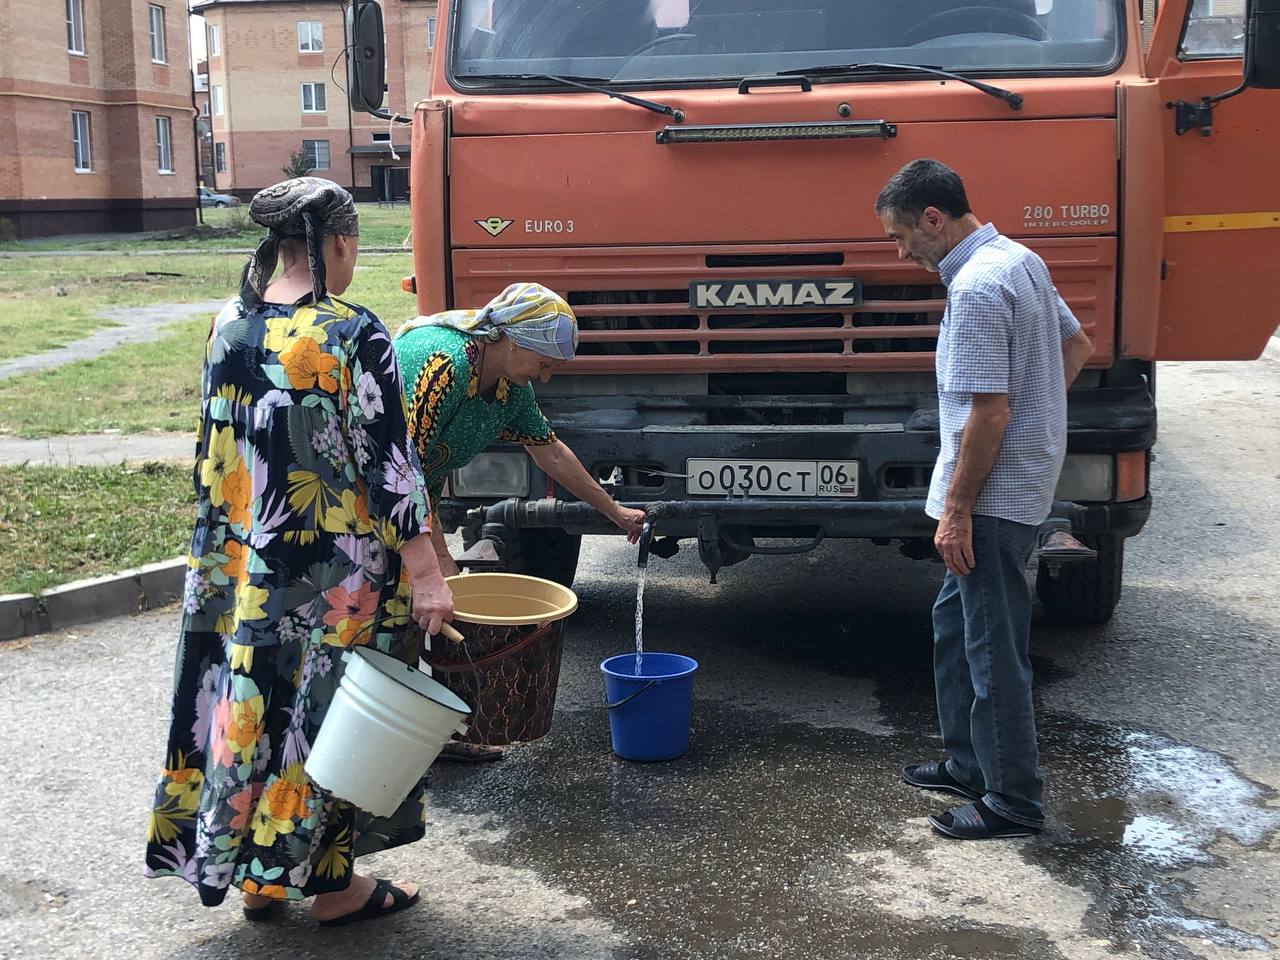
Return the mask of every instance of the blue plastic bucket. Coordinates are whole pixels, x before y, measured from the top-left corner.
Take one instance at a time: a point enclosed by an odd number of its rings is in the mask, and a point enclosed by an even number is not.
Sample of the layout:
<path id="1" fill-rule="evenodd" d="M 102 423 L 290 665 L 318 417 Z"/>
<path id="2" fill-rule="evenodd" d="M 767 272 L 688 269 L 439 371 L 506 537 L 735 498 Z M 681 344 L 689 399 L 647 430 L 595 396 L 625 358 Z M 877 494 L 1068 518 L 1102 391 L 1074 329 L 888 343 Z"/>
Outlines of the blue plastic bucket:
<path id="1" fill-rule="evenodd" d="M 671 760 L 684 754 L 688 747 L 693 677 L 699 665 L 696 660 L 682 655 L 646 652 L 643 657 L 641 675 L 635 675 L 635 653 L 610 657 L 600 664 L 604 675 L 613 751 L 622 758 L 640 761 Z"/>

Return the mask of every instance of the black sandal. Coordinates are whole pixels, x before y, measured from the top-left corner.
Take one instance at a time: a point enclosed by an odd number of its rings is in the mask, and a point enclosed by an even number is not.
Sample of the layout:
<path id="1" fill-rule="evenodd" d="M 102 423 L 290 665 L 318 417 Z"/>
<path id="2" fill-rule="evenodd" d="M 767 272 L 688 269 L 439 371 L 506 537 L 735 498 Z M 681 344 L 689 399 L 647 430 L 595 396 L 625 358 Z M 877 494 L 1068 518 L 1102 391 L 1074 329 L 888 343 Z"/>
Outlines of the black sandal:
<path id="1" fill-rule="evenodd" d="M 918 789 L 945 792 L 961 796 L 970 800 L 979 800 L 983 794 L 961 783 L 947 770 L 945 761 L 928 761 L 906 766 L 902 769 L 902 778 L 904 782 Z"/>
<path id="2" fill-rule="evenodd" d="M 952 839 L 971 840 L 1004 839 L 1036 836 L 1041 828 L 1028 826 L 1008 820 L 995 812 L 981 799 L 936 815 L 931 815 L 928 819 L 935 832 Z"/>
<path id="3" fill-rule="evenodd" d="M 243 913 L 246 920 L 253 922 L 262 922 L 270 919 L 278 913 L 283 908 L 285 901 L 281 900 L 272 900 L 272 902 L 260 907 L 251 907 L 242 903 Z"/>
<path id="4" fill-rule="evenodd" d="M 420 898 L 420 891 L 410 895 L 393 885 L 391 881 L 384 879 L 376 879 L 374 890 L 366 902 L 359 910 L 330 919 L 318 921 L 319 926 L 326 927 L 342 926 L 399 912 L 417 903 Z M 392 905 L 384 906 L 385 897 L 389 894 L 392 898 Z"/>

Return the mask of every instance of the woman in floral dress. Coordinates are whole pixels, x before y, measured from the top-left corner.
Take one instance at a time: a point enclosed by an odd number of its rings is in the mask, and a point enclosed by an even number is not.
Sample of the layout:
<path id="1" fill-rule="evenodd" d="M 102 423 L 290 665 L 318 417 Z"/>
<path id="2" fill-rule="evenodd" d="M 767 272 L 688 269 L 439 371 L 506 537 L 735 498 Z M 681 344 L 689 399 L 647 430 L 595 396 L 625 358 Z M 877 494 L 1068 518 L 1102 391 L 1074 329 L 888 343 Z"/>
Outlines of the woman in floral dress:
<path id="1" fill-rule="evenodd" d="M 355 857 L 417 840 L 424 832 L 421 784 L 392 817 L 375 818 L 317 791 L 303 767 L 342 674 L 344 650 L 360 644 L 405 657 L 405 627 L 413 620 L 433 635 L 452 614 L 452 599 L 431 544 L 425 482 L 408 436 L 401 382 L 387 330 L 371 312 L 336 298 L 350 285 L 357 253 L 358 215 L 349 193 L 330 181 L 301 177 L 261 191 L 249 207 L 253 220 L 271 231 L 246 266 L 240 296 L 225 307 L 212 325 L 203 373 L 202 414 L 194 479 L 199 503 L 189 560 L 167 753 L 148 829 L 147 875 L 182 877 L 194 885 L 205 905 L 219 905 L 232 884 L 242 890 L 246 917 L 263 920 L 285 901 L 314 897 L 312 915 L 323 924 L 345 923 L 398 910 L 417 901 L 417 887 L 354 874 Z M 278 256 L 283 258 L 283 273 L 272 282 Z"/>

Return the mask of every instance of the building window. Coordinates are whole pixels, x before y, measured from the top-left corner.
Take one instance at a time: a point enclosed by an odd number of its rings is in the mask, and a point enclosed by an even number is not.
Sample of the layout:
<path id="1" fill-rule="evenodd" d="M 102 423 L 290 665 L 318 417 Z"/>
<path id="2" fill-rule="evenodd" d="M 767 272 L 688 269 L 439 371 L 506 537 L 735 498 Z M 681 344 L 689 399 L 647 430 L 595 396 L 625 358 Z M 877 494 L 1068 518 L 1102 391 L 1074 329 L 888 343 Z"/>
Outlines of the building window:
<path id="1" fill-rule="evenodd" d="M 150 3 L 149 8 L 151 55 L 153 63 L 166 63 L 165 11 L 163 7 Z"/>
<path id="2" fill-rule="evenodd" d="M 208 100 L 206 100 L 201 102 L 201 106 L 200 113 L 202 117 L 210 117 L 210 105 Z"/>
<path id="3" fill-rule="evenodd" d="M 216 25 L 209 25 L 208 32 L 207 53 L 209 57 L 221 56 L 220 30 L 220 26 Z"/>
<path id="4" fill-rule="evenodd" d="M 156 117 L 156 124 L 158 169 L 160 173 L 169 174 L 174 173 L 172 151 L 172 126 L 171 119 L 167 117 Z"/>
<path id="5" fill-rule="evenodd" d="M 384 132 L 373 132 L 371 135 L 373 143 L 388 143 L 391 141 L 391 137 L 390 133 Z"/>
<path id="6" fill-rule="evenodd" d="M 436 41 L 437 21 L 437 17 L 430 17 L 427 21 L 427 49 L 434 49 Z"/>
<path id="7" fill-rule="evenodd" d="M 72 133 L 74 164 L 76 172 L 88 172 L 92 171 L 91 148 L 91 136 L 90 113 L 81 111 L 72 111 Z"/>
<path id="8" fill-rule="evenodd" d="M 211 99 L 213 116 L 224 116 L 224 104 L 223 85 L 213 85 L 211 89 Z"/>
<path id="9" fill-rule="evenodd" d="M 85 54 L 84 37 L 84 17 L 83 0 L 66 0 L 67 47 L 68 52 L 81 55 Z"/>
<path id="10" fill-rule="evenodd" d="M 215 162 L 215 168 L 216 172 L 223 173 L 227 171 L 225 143 L 220 142 L 214 144 Z"/>
<path id="11" fill-rule="evenodd" d="M 326 105 L 325 84 L 311 82 L 301 84 L 302 113 L 326 113 Z"/>
<path id="12" fill-rule="evenodd" d="M 303 140 L 303 153 L 313 171 L 326 171 L 330 169 L 330 142 L 326 140 Z"/>
<path id="13" fill-rule="evenodd" d="M 302 21 L 297 23 L 298 48 L 299 52 L 322 52 L 324 48 L 323 41 L 323 24 L 319 21 Z"/>

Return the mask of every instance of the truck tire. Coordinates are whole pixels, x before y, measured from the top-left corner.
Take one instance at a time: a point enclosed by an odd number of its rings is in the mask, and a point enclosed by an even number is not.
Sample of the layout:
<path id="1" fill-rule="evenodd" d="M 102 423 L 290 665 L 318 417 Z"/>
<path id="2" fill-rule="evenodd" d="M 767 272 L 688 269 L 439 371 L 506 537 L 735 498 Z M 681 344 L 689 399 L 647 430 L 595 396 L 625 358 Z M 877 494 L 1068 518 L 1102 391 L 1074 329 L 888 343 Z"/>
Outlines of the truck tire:
<path id="1" fill-rule="evenodd" d="M 1109 621 L 1121 596 L 1125 539 L 1115 534 L 1077 535 L 1080 540 L 1098 552 L 1097 560 L 1063 563 L 1055 577 L 1044 562 L 1039 563 L 1037 579 L 1037 593 L 1048 617 L 1054 621 L 1068 623 L 1101 624 Z"/>
<path id="2" fill-rule="evenodd" d="M 580 554 L 582 536 L 569 534 L 562 530 L 537 528 L 518 531 L 516 539 L 507 543 L 507 572 L 527 575 L 553 581 L 571 589 L 575 577 Z"/>

